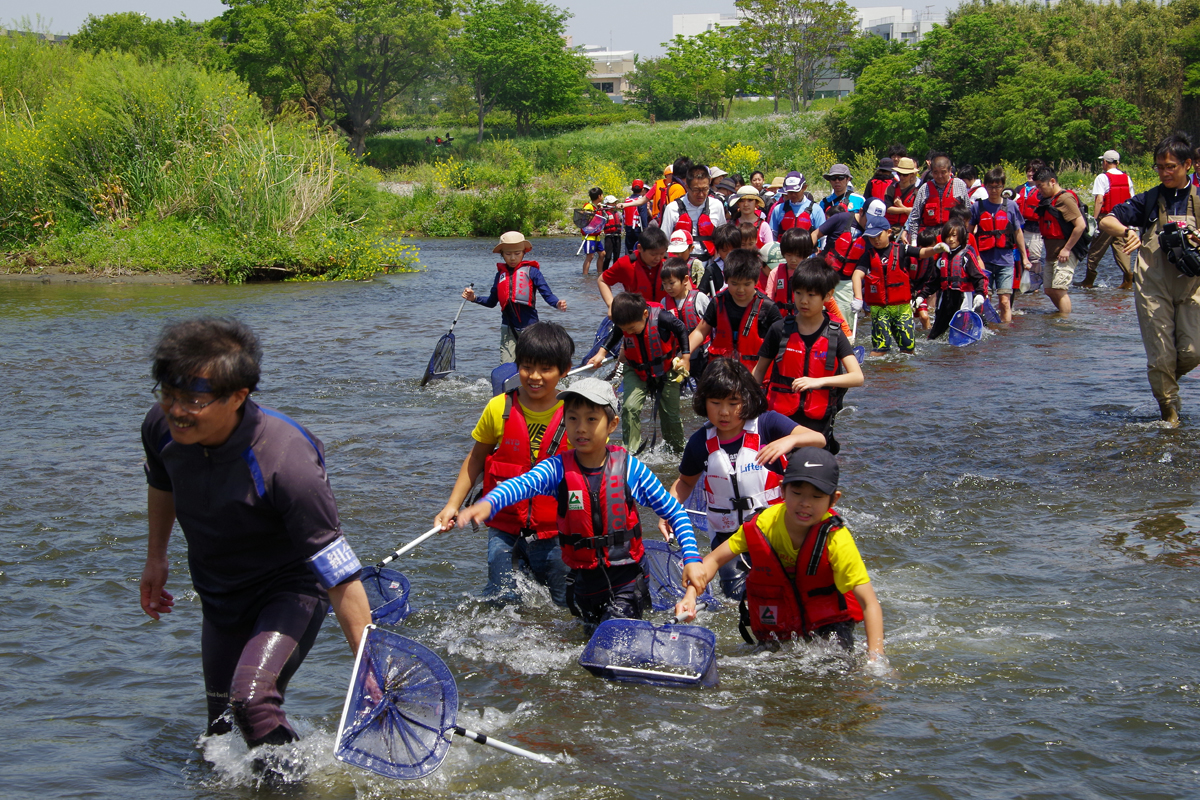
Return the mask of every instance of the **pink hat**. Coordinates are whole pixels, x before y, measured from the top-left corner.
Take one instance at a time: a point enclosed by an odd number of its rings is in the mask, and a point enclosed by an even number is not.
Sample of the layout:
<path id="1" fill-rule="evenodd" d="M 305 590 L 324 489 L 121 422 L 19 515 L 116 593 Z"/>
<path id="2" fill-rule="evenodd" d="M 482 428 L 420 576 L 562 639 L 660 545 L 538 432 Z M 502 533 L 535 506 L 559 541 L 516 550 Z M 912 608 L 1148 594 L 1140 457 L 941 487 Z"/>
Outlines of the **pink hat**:
<path id="1" fill-rule="evenodd" d="M 670 254 L 678 254 L 691 252 L 693 248 L 693 239 L 689 231 L 683 230 L 678 230 L 671 234 L 667 251 Z"/>

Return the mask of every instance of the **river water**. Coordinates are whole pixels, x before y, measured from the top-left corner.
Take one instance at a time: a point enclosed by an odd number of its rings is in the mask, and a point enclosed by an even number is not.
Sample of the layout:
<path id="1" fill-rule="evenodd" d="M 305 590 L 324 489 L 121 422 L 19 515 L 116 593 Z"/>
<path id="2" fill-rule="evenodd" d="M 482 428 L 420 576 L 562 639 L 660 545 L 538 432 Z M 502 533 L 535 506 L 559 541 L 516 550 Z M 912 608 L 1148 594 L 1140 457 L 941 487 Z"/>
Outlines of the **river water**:
<path id="1" fill-rule="evenodd" d="M 456 375 L 422 390 L 416 383 L 467 282 L 489 285 L 493 259 L 483 241 L 420 242 L 425 272 L 333 285 L 174 286 L 0 283 L 0 592 L 0 705 L 5 729 L 0 781 L 3 797 L 296 798 L 854 798 L 884 794 L 906 798 L 1156 798 L 1200 796 L 1200 692 L 1195 593 L 1200 521 L 1195 505 L 1197 385 L 1185 379 L 1184 427 L 1165 431 L 1156 421 L 1130 294 L 1110 289 L 1074 293 L 1075 313 L 1067 321 L 1050 316 L 1045 298 L 1023 297 L 1017 322 L 965 350 L 921 342 L 916 356 L 869 361 L 866 386 L 852 391 L 838 423 L 846 515 L 883 605 L 892 675 L 880 677 L 807 646 L 756 655 L 741 643 L 731 609 L 700 618 L 718 634 L 719 688 L 693 691 L 607 683 L 578 667 L 582 630 L 538 588 L 525 586 L 523 606 L 494 611 L 477 599 L 486 575 L 484 536 L 466 530 L 436 538 L 403 560 L 415 611 L 398 630 L 432 647 L 457 675 L 462 723 L 559 758 L 550 768 L 457 740 L 439 773 L 411 784 L 389 781 L 333 761 L 332 744 L 352 659 L 331 620 L 289 690 L 287 707 L 305 737 L 296 756 L 306 777 L 290 787 L 259 785 L 236 736 L 200 741 L 205 712 L 198 651 L 201 608 L 188 584 L 182 536 L 171 543 L 176 612 L 157 624 L 140 613 L 137 594 L 147 526 L 138 424 L 151 403 L 147 351 L 164 322 L 196 314 L 237 315 L 259 331 L 266 351 L 260 401 L 292 415 L 323 439 L 345 530 L 365 563 L 429 528 L 470 445 L 469 433 L 489 393 L 486 377 L 498 359 L 498 311 L 468 306 L 458 326 Z M 603 308 L 593 280 L 581 280 L 573 240 L 542 240 L 534 252 L 570 312 L 542 311 L 587 345 Z M 676 474 L 670 457 L 648 459 L 664 481 Z"/>

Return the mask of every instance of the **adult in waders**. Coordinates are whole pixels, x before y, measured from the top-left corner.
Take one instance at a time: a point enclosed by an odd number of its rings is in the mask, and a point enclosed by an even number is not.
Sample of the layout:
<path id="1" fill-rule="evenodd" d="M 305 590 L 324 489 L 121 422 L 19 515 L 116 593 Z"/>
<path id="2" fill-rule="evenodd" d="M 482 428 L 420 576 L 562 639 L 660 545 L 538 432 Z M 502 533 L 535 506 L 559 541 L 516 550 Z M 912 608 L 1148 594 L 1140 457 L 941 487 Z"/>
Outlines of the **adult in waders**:
<path id="1" fill-rule="evenodd" d="M 1188 178 L 1194 162 L 1191 139 L 1180 131 L 1161 139 L 1154 151 L 1155 167 L 1161 184 L 1122 203 L 1100 219 L 1100 229 L 1120 242 L 1126 254 L 1139 253 L 1133 269 L 1133 286 L 1140 330 L 1147 355 L 1147 376 L 1164 421 L 1173 427 L 1179 423 L 1179 379 L 1200 364 L 1200 270 L 1193 268 L 1200 260 L 1177 245 L 1198 246 L 1200 239 L 1189 233 L 1181 239 L 1172 236 L 1171 222 L 1195 228 L 1200 222 L 1200 197 Z"/>
<path id="2" fill-rule="evenodd" d="M 192 584 L 202 603 L 201 650 L 210 735 L 228 732 L 236 725 L 249 746 L 285 744 L 298 738 L 282 708 L 286 687 L 315 641 L 331 602 L 351 651 L 356 651 L 364 628 L 372 619 L 360 576 L 360 563 L 342 533 L 321 442 L 292 419 L 249 399 L 260 378 L 261 348 L 252 330 L 232 319 L 192 319 L 166 327 L 153 351 L 154 405 L 145 416 L 141 429 L 148 489 L 149 550 L 139 586 L 142 611 L 156 620 L 173 609 L 173 595 L 165 589 L 169 574 L 168 543 L 176 519 L 186 539 Z"/>
<path id="3" fill-rule="evenodd" d="M 1119 169 L 1119 152 L 1108 149 L 1101 158 L 1103 170 L 1094 180 L 1092 191 L 1097 217 L 1111 212 L 1113 208 L 1133 197 L 1133 185 L 1129 175 Z M 1090 245 L 1087 255 L 1085 279 L 1078 285 L 1082 288 L 1093 288 L 1099 263 L 1105 253 L 1111 249 L 1114 258 L 1124 277 L 1119 289 L 1132 289 L 1132 276 L 1129 257 L 1119 246 L 1119 241 L 1099 230 Z"/>

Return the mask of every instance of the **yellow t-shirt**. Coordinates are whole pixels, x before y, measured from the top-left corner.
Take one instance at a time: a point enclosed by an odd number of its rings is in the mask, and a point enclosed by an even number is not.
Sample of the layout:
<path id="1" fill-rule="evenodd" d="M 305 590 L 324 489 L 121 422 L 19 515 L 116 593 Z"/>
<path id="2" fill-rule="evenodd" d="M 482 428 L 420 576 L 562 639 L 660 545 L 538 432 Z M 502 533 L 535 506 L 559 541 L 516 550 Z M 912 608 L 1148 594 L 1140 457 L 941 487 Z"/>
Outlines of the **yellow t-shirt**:
<path id="1" fill-rule="evenodd" d="M 506 396 L 502 394 L 492 398 L 487 404 L 471 436 L 478 442 L 494 446 L 499 444 L 503 437 L 505 422 L 503 416 Z M 533 452 L 537 452 L 544 434 L 555 413 L 563 405 L 560 400 L 556 405 L 544 412 L 532 412 L 521 403 L 521 409 L 526 421 Z M 569 448 L 569 443 L 565 433 L 559 448 L 559 453 Z"/>
<path id="2" fill-rule="evenodd" d="M 827 540 L 828 557 L 837 590 L 847 594 L 856 586 L 870 582 L 863 560 L 848 528 L 841 528 L 831 533 Z M 798 552 L 787 532 L 784 517 L 786 506 L 783 502 L 770 506 L 758 515 L 757 522 L 759 528 L 787 571 L 794 571 Z M 743 528 L 739 529 L 727 542 L 735 555 L 745 553 L 748 549 Z M 827 513 L 825 519 L 832 515 Z"/>

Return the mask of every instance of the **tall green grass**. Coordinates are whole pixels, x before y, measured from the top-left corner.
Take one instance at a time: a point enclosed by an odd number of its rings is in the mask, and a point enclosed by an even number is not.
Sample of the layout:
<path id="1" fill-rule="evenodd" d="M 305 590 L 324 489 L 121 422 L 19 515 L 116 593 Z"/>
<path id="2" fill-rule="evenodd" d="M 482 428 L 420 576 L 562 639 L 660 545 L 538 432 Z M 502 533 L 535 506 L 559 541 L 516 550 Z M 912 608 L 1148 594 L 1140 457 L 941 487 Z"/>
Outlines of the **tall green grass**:
<path id="1" fill-rule="evenodd" d="M 205 269 L 218 278 L 237 283 L 264 269 L 309 277 L 366 277 L 378 269 L 412 263 L 412 250 L 397 243 L 389 222 L 389 199 L 376 190 L 378 173 L 355 162 L 335 135 L 318 132 L 312 121 L 299 114 L 266 122 L 259 102 L 232 73 L 208 72 L 186 63 L 142 62 L 122 54 L 90 55 L 38 43 L 29 36 L 0 41 L 0 207 L 0 238 L 7 248 L 36 253 L 41 259 L 93 269 Z"/>

